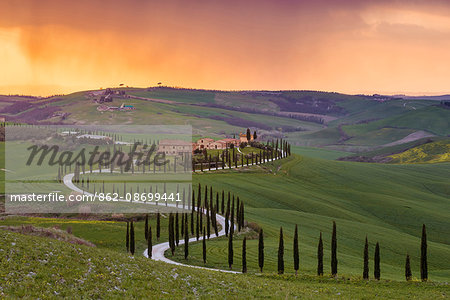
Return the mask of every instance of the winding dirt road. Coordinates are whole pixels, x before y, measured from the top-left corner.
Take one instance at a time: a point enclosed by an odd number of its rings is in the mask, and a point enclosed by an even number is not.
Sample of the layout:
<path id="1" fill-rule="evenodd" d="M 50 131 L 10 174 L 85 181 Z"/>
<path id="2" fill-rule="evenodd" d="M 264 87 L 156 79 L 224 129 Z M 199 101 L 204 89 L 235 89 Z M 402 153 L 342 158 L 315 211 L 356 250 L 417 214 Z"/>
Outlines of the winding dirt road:
<path id="1" fill-rule="evenodd" d="M 203 267 L 184 264 L 174 261 L 169 259 L 164 256 L 165 251 L 170 249 L 168 241 L 152 246 L 152 259 L 165 262 L 170 264 L 189 267 L 223 272 L 232 273 L 241 273 L 234 271 L 230 270 L 216 269 Z M 79 193 L 83 193 L 86 195 L 93 195 L 93 194 L 82 190 L 76 186 L 73 182 L 74 173 L 71 173 L 64 176 L 63 181 L 66 186 L 72 190 Z M 218 237 L 225 235 L 225 218 L 217 213 L 216 218 L 217 222 L 221 225 L 221 229 L 218 233 Z M 189 243 L 197 242 L 196 236 L 189 239 Z M 145 249 L 143 253 L 144 257 L 148 257 L 147 253 L 149 249 Z M 179 241 L 179 245 L 184 245 L 184 239 Z M 210 239 L 216 238 L 215 234 L 212 234 Z M 176 204 L 168 204 L 166 205 L 176 207 Z M 201 236 L 198 241 L 202 241 L 203 237 Z M 93 170 L 93 172 L 98 172 L 98 170 Z M 232 223 L 229 221 L 230 227 Z M 235 231 L 237 227 L 234 225 Z M 206 214 L 206 211 L 202 212 Z"/>
<path id="2" fill-rule="evenodd" d="M 170 264 L 201 269 L 216 271 L 236 274 L 241 272 L 229 270 L 210 268 L 185 264 L 178 262 L 176 262 L 164 256 L 165 252 L 170 249 L 169 242 L 165 242 L 152 246 L 152 259 L 165 262 Z M 76 186 L 73 182 L 74 173 L 70 173 L 63 177 L 63 181 L 66 186 L 73 191 L 87 195 L 94 195 L 82 190 Z M 221 225 L 221 229 L 217 237 L 225 236 L 225 218 L 217 213 L 216 218 L 217 222 Z M 189 239 L 189 243 L 198 242 L 203 240 L 202 235 L 197 242 L 196 236 Z M 148 257 L 148 249 L 145 249 L 143 253 L 144 257 Z M 184 239 L 179 240 L 179 245 L 184 245 Z M 210 239 L 216 238 L 215 234 L 212 234 Z M 168 204 L 166 205 L 176 207 L 176 204 Z M 100 171 L 98 170 L 94 170 L 91 172 L 97 173 Z M 268 159 L 264 162 L 273 161 L 270 159 Z M 202 212 L 206 215 L 206 210 Z M 230 227 L 232 223 L 229 221 Z M 236 225 L 234 225 L 235 231 L 236 229 Z M 220 168 L 214 170 L 221 170 Z M 152 202 L 147 204 L 153 204 Z M 231 167 L 234 168 L 234 166 Z"/>

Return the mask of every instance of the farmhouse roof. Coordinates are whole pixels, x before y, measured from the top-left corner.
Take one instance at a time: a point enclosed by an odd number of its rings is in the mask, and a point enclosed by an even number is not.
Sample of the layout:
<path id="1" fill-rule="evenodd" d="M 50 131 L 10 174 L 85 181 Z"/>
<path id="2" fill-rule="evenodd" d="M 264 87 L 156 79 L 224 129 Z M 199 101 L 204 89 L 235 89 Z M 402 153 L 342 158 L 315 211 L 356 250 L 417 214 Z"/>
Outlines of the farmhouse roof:
<path id="1" fill-rule="evenodd" d="M 219 140 L 216 142 L 225 143 L 230 143 L 239 141 L 236 139 L 230 138 L 226 138 L 224 139 Z"/>

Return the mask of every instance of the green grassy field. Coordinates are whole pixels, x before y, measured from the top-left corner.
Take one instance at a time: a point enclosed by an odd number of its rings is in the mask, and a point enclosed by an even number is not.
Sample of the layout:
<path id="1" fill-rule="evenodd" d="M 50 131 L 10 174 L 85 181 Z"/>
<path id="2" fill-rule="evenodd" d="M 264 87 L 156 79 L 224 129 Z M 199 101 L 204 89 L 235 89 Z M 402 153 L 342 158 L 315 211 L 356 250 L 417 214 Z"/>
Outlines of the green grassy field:
<path id="1" fill-rule="evenodd" d="M 286 275 L 282 276 L 271 274 L 259 275 L 228 274 L 217 272 L 207 272 L 190 268 L 174 266 L 148 260 L 142 256 L 131 257 L 126 254 L 111 250 L 70 244 L 41 237 L 32 237 L 0 230 L 0 248 L 2 253 L 0 261 L 0 296 L 5 297 L 13 297 L 51 298 L 58 297 L 102 298 L 135 298 L 214 297 L 249 297 L 293 298 L 300 295 L 304 298 L 332 298 L 336 297 L 348 299 L 377 297 L 394 299 L 415 298 L 445 298 L 450 292 L 449 286 L 436 283 L 402 282 L 376 281 L 365 282 L 343 278 L 336 279 L 324 277 L 320 279 L 312 276 L 301 276 L 297 277 Z"/>
<path id="2" fill-rule="evenodd" d="M 429 163 L 450 162 L 450 139 L 442 140 L 424 144 L 405 151 L 401 153 L 390 155 L 392 159 L 391 163 Z"/>
<path id="3" fill-rule="evenodd" d="M 448 162 L 448 155 L 449 151 L 448 146 L 450 139 L 443 137 L 429 137 L 405 143 L 386 147 L 380 147 L 375 150 L 353 154 L 349 154 L 346 156 L 340 156 L 345 160 L 353 161 L 352 160 L 360 161 L 361 159 L 364 161 L 368 159 L 373 162 L 378 162 L 382 161 L 392 163 L 427 163 Z"/>
<path id="4" fill-rule="evenodd" d="M 372 256 L 374 243 L 379 240 L 382 251 L 382 278 L 401 280 L 403 276 L 403 261 L 407 251 L 412 256 L 413 272 L 417 277 L 421 223 L 428 225 L 430 279 L 439 281 L 444 280 L 450 275 L 450 234 L 448 230 L 449 184 L 446 176 L 450 168 L 449 163 L 426 165 L 385 165 L 330 161 L 295 155 L 286 159 L 241 170 L 223 171 L 194 175 L 194 182 L 214 187 L 214 191 L 234 191 L 245 202 L 247 220 L 258 224 L 264 229 L 266 236 L 266 270 L 273 273 L 276 269 L 276 254 L 279 226 L 283 226 L 285 231 L 287 271 L 292 264 L 291 244 L 294 225 L 298 223 L 300 230 L 301 272 L 312 275 L 315 271 L 315 255 L 319 232 L 324 232 L 325 254 L 329 249 L 332 221 L 336 220 L 338 227 L 339 259 L 339 272 L 348 276 L 360 276 L 362 263 L 362 252 L 364 239 L 367 233 L 370 243 Z M 227 267 L 227 240 L 219 239 L 208 242 L 209 263 L 216 267 Z M 95 243 L 97 234 L 103 238 L 101 227 L 88 222 L 83 229 L 77 230 L 74 226 L 74 233 Z M 256 240 L 250 240 L 248 246 L 249 272 L 257 271 Z M 107 238 L 112 240 L 107 248 L 117 249 L 123 241 L 123 228 L 119 234 Z M 201 246 L 193 244 L 191 263 L 200 262 Z M 1 225 L 17 225 L 23 222 L 33 223 L 33 220 L 12 219 L 1 220 Z M 239 268 L 240 237 L 236 237 L 236 268 Z M 91 226 L 97 226 L 94 236 L 89 234 Z M 47 227 L 56 224 L 58 220 L 49 220 Z M 107 225 L 104 231 L 114 230 Z M 66 221 L 60 221 L 64 228 Z M 325 255 L 325 265 L 329 263 Z"/>
<path id="5" fill-rule="evenodd" d="M 19 216 L 6 216 L 0 220 L 0 225 L 10 226 L 29 225 L 46 228 L 51 227 L 56 227 L 66 231 L 69 228 L 75 236 L 91 242 L 95 244 L 97 248 L 113 250 L 122 253 L 126 253 L 125 237 L 126 233 L 126 221 L 112 221 L 88 220 L 69 218 L 47 218 Z M 135 221 L 136 248 L 136 254 L 140 256 L 147 247 L 147 244 L 144 238 L 144 222 L 141 215 L 141 221 Z M 160 241 L 164 242 L 168 240 L 168 232 L 167 228 L 168 220 L 167 215 L 161 214 L 161 234 Z M 156 242 L 156 215 L 149 215 L 149 224 L 152 228 L 155 242 Z"/>
<path id="6" fill-rule="evenodd" d="M 401 99 L 382 101 L 376 101 L 370 97 L 311 91 L 252 91 L 232 92 L 205 90 L 194 90 L 163 87 L 150 89 L 134 88 L 120 88 L 126 95 L 113 95 L 113 101 L 105 104 L 118 107 L 123 103 L 132 105 L 137 109 L 129 111 L 112 111 L 100 112 L 96 110 L 98 104 L 93 101 L 97 96 L 90 96 L 88 92 L 78 92 L 68 95 L 54 97 L 46 100 L 59 100 L 48 104 L 42 104 L 41 109 L 47 106 L 56 107 L 69 114 L 63 122 L 79 124 L 142 124 L 191 125 L 195 136 L 209 136 L 215 138 L 221 138 L 245 131 L 247 127 L 255 128 L 268 138 L 277 138 L 281 132 L 294 146 L 331 147 L 338 150 L 355 152 L 373 150 L 377 147 L 403 138 L 414 131 L 421 130 L 440 136 L 448 135 L 450 111 L 439 106 L 439 101 Z M 284 116 L 275 116 L 281 112 L 286 114 L 295 113 L 313 113 L 317 115 L 331 117 L 331 121 L 324 125 L 309 121 L 294 119 Z M 49 117 L 46 122 L 61 122 L 60 117 Z M 325 107 L 313 106 L 322 102 L 327 103 Z M 166 103 L 151 101 L 151 99 L 170 101 Z M 35 100 L 34 104 L 38 105 L 44 100 Z M 143 99 L 129 98 L 128 96 L 144 97 Z"/>
<path id="7" fill-rule="evenodd" d="M 234 117 L 267 126 L 271 130 L 258 130 L 258 135 L 269 137 L 282 136 L 293 144 L 292 152 L 298 154 L 282 160 L 253 167 L 192 175 L 194 184 L 213 186 L 214 191 L 232 191 L 245 202 L 246 219 L 261 226 L 265 233 L 265 266 L 263 275 L 258 274 L 257 259 L 257 243 L 254 232 L 244 232 L 235 237 L 233 270 L 240 270 L 242 237 L 248 236 L 247 255 L 249 275 L 234 275 L 201 271 L 152 262 L 140 256 L 145 247 L 143 221 L 136 223 L 137 256 L 131 259 L 125 252 L 125 222 L 11 216 L 0 219 L 0 225 L 30 224 L 43 227 L 71 228 L 74 235 L 95 243 L 96 248 L 71 245 L 56 241 L 0 231 L 0 249 L 8 255 L 1 255 L 0 291 L 0 296 L 70 296 L 76 293 L 86 297 L 128 296 L 135 297 L 174 297 L 224 296 L 237 297 L 245 293 L 252 297 L 303 297 L 386 298 L 447 298 L 450 292 L 447 283 L 450 276 L 450 224 L 448 213 L 450 205 L 450 163 L 428 164 L 372 164 L 332 161 L 356 151 L 371 150 L 360 155 L 375 155 L 403 152 L 394 162 L 416 162 L 414 157 L 424 160 L 418 153 L 407 150 L 421 141 L 383 148 L 379 146 L 401 139 L 416 130 L 423 130 L 442 137 L 449 134 L 449 111 L 435 105 L 435 101 L 405 100 L 380 102 L 357 96 L 312 92 L 280 92 L 282 96 L 260 93 L 222 92 L 164 89 L 127 89 L 128 93 L 135 96 L 177 101 L 183 104 L 171 104 L 117 97 L 108 105 L 133 104 L 137 110 L 125 112 L 97 112 L 95 103 L 83 92 L 64 96 L 63 101 L 51 103 L 69 114 L 67 122 L 81 124 L 192 124 L 194 137 L 222 138 L 244 131 L 247 126 L 238 126 L 229 121 L 221 121 L 217 117 Z M 299 101 L 324 97 L 336 102 L 345 111 L 329 114 L 337 119 L 325 125 L 256 113 L 234 111 L 240 107 L 278 112 L 281 108 L 273 101 L 274 97 Z M 404 281 L 404 261 L 407 252 L 411 255 L 413 278 L 419 278 L 420 235 L 423 222 L 428 226 L 429 283 L 389 282 L 393 280 Z M 362 274 L 364 239 L 367 234 L 370 244 L 370 272 L 372 276 L 374 244 L 378 241 L 381 246 L 381 282 L 364 282 L 360 280 Z M 208 241 L 207 266 L 227 269 L 227 239 L 221 238 Z M 328 278 L 332 221 L 337 223 L 338 241 L 339 279 Z M 278 236 L 280 225 L 284 229 L 286 275 L 276 276 Z M 295 223 L 299 226 L 300 250 L 300 277 L 293 277 L 292 240 Z M 320 279 L 315 277 L 317 244 L 320 231 L 324 238 L 324 264 L 327 275 Z M 419 148 L 432 155 L 448 154 L 447 145 L 441 145 L 438 136 L 435 146 L 423 145 Z M 190 245 L 189 264 L 201 265 L 201 242 Z M 167 219 L 163 216 L 161 242 L 167 239 Z M 43 177 L 54 179 L 57 170 L 49 168 L 43 171 Z M 182 249 L 177 249 L 174 259 L 183 262 Z M 12 153 L 11 159 L 21 159 L 24 153 Z M 217 103 L 230 109 L 205 106 Z M 56 184 L 52 189 L 67 190 L 64 186 Z M 102 175 L 92 175 L 92 179 L 102 179 Z M 150 222 L 154 229 L 155 221 L 153 215 Z"/>
<path id="8" fill-rule="evenodd" d="M 351 152 L 347 152 L 328 149 L 309 147 L 296 146 L 292 146 L 291 148 L 291 152 L 297 154 L 304 156 L 315 158 L 319 158 L 332 160 L 352 154 Z"/>
<path id="9" fill-rule="evenodd" d="M 316 265 L 316 250 L 319 233 L 323 231 L 325 242 L 325 253 L 329 253 L 332 220 L 336 220 L 338 228 L 339 260 L 339 269 L 343 274 L 360 277 L 362 270 L 362 254 L 365 236 L 368 235 L 372 258 L 374 245 L 377 241 L 381 243 L 383 277 L 398 280 L 403 278 L 404 259 L 407 252 L 412 256 L 415 277 L 418 275 L 420 236 L 422 222 L 428 225 L 430 277 L 434 280 L 446 280 L 450 274 L 450 239 L 448 213 L 450 194 L 447 176 L 450 169 L 450 164 L 428 165 L 388 165 L 339 162 L 295 156 L 286 160 L 278 172 L 259 171 L 255 167 L 253 172 L 240 173 L 204 174 L 194 176 L 195 182 L 211 185 L 218 189 L 234 190 L 246 204 L 247 221 L 258 223 L 264 230 L 266 235 L 266 269 L 271 272 L 276 270 L 276 257 L 279 227 L 283 226 L 285 231 L 286 267 L 292 273 L 292 237 L 295 224 L 299 224 L 301 261 L 301 272 L 308 274 L 314 273 Z M 210 263 L 217 266 L 227 267 L 227 241 L 218 239 L 208 242 Z M 250 240 L 248 247 L 249 270 L 257 272 L 257 240 Z M 199 263 L 201 258 L 201 245 L 195 245 L 192 252 Z M 235 243 L 236 268 L 239 269 L 240 241 Z M 325 255 L 325 265 L 329 265 L 329 255 Z"/>
<path id="10" fill-rule="evenodd" d="M 376 121 L 365 124 L 360 124 L 342 127 L 351 136 L 355 135 L 368 134 L 370 137 L 370 132 L 386 128 L 392 128 L 416 130 L 424 130 L 437 135 L 446 135 L 450 134 L 450 126 L 449 122 L 450 118 L 450 110 L 432 106 L 428 106 L 423 108 L 407 112 L 397 116 L 385 118 L 381 120 Z"/>

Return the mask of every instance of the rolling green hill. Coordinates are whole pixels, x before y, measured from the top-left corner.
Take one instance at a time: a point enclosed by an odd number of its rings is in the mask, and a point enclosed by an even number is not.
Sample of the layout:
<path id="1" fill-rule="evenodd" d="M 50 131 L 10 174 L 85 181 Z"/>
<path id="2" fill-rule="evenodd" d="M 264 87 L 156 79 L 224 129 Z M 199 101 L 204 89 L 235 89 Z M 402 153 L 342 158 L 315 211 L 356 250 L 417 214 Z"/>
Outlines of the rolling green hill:
<path id="1" fill-rule="evenodd" d="M 388 157 L 392 158 L 392 163 L 425 163 L 450 162 L 450 139 L 444 140 L 428 143 L 409 149 L 401 153 L 391 155 Z"/>
<path id="2" fill-rule="evenodd" d="M 427 131 L 437 135 L 446 135 L 450 134 L 450 126 L 449 122 L 450 118 L 450 110 L 434 106 L 429 106 L 423 108 L 407 112 L 397 116 L 383 119 L 365 124 L 352 125 L 343 127 L 346 132 L 351 136 L 356 135 L 369 134 L 373 131 L 385 128 L 420 130 Z"/>
<path id="3" fill-rule="evenodd" d="M 355 152 L 373 150 L 381 146 L 399 141 L 411 134 L 421 130 L 437 136 L 445 136 L 449 134 L 450 111 L 438 105 L 438 101 L 414 99 L 399 99 L 386 97 L 380 100 L 377 96 L 364 96 L 314 91 L 230 91 L 198 90 L 163 87 L 151 88 L 121 88 L 111 89 L 113 101 L 104 103 L 110 106 L 119 106 L 123 103 L 133 105 L 136 110 L 124 111 L 97 111 L 98 104 L 93 101 L 99 99 L 104 91 L 87 91 L 42 99 L 38 98 L 18 98 L 4 96 L 0 98 L 0 115 L 12 121 L 29 122 L 37 123 L 42 122 L 86 124 L 143 124 L 192 125 L 194 135 L 215 137 L 232 136 L 249 127 L 260 132 L 260 136 L 269 139 L 285 137 L 294 145 L 323 148 Z"/>
<path id="4" fill-rule="evenodd" d="M 76 296 L 82 298 L 162 298 L 185 297 L 191 298 L 206 297 L 223 297 L 225 293 L 229 297 L 258 297 L 291 298 L 300 295 L 306 298 L 329 297 L 341 297 L 346 299 L 383 297 L 392 299 L 413 297 L 424 298 L 438 298 L 450 293 L 447 285 L 432 283 L 425 284 L 416 282 L 404 283 L 382 281 L 374 282 L 350 281 L 346 279 L 317 278 L 310 276 L 283 276 L 268 274 L 259 276 L 238 274 L 228 274 L 175 266 L 149 260 L 141 256 L 132 257 L 110 250 L 93 248 L 82 245 L 76 245 L 40 237 L 32 237 L 0 230 L 0 247 L 2 254 L 0 261 L 0 296 L 8 298 L 26 297 L 39 298 L 70 297 Z"/>
<path id="5" fill-rule="evenodd" d="M 339 162 L 295 156 L 285 161 L 279 171 L 266 172 L 262 170 L 251 172 L 235 172 L 220 174 L 206 174 L 194 176 L 195 181 L 222 189 L 235 191 L 246 204 L 247 221 L 259 224 L 265 230 L 267 255 L 266 270 L 276 272 L 276 256 L 279 226 L 283 226 L 285 234 L 286 264 L 292 273 L 292 237 L 295 224 L 299 224 L 301 261 L 301 273 L 314 274 L 316 265 L 315 257 L 319 233 L 323 231 L 325 242 L 325 253 L 329 253 L 332 220 L 336 220 L 338 228 L 339 260 L 339 271 L 350 276 L 360 276 L 362 269 L 362 253 L 365 235 L 369 237 L 371 258 L 374 245 L 377 241 L 381 243 L 383 277 L 398 280 L 403 278 L 404 259 L 407 252 L 412 256 L 415 276 L 418 276 L 421 224 L 427 224 L 429 241 L 429 259 L 430 277 L 434 280 L 446 280 L 450 274 L 450 235 L 447 229 L 450 225 L 447 212 L 450 205 L 450 186 L 448 179 L 450 164 L 446 163 L 437 165 L 386 165 Z M 227 267 L 227 240 L 221 239 L 209 242 L 209 256 L 212 260 L 211 265 Z M 250 240 L 248 248 L 249 269 L 253 272 L 257 271 L 257 240 Z M 201 261 L 201 244 L 193 247 L 197 256 L 195 261 Z M 238 239 L 235 252 L 238 258 L 240 243 Z M 328 254 L 325 258 L 325 266 L 329 265 Z M 239 269 L 239 257 L 235 263 Z M 272 170 L 277 170 L 276 162 Z"/>
<path id="6" fill-rule="evenodd" d="M 450 111 L 435 105 L 434 101 L 402 100 L 376 101 L 369 97 L 305 91 L 259 91 L 225 92 L 162 88 L 152 89 L 124 88 L 125 95 L 113 95 L 114 100 L 106 105 L 117 106 L 123 103 L 132 104 L 136 110 L 99 112 L 93 96 L 83 92 L 47 99 L 32 99 L 22 112 L 7 113 L 9 105 L 2 105 L 3 115 L 17 121 L 44 122 L 88 124 L 188 124 L 193 126 L 194 137 L 206 136 L 220 138 L 238 133 L 250 127 L 265 139 L 284 138 L 293 144 L 292 151 L 299 154 L 276 162 L 241 170 L 232 170 L 193 175 L 193 182 L 236 193 L 246 204 L 246 217 L 253 227 L 263 227 L 265 234 L 265 275 L 257 275 L 257 241 L 252 231 L 236 235 L 234 246 L 234 269 L 239 270 L 242 237 L 248 236 L 247 256 L 250 275 L 241 276 L 192 270 L 151 262 L 139 256 L 132 259 L 125 255 L 124 238 L 125 226 L 124 222 L 21 217 L 12 216 L 0 220 L 0 225 L 32 224 L 44 227 L 58 226 L 63 229 L 70 227 L 75 235 L 97 245 L 96 249 L 79 249 L 60 242 L 0 232 L 3 236 L 1 249 L 6 249 L 15 263 L 2 259 L 2 278 L 9 278 L 8 285 L 0 284 L 0 293 L 17 296 L 24 295 L 30 288 L 36 297 L 50 293 L 39 286 L 64 277 L 65 282 L 59 288 L 51 284 L 53 295 L 69 295 L 79 288 L 78 278 L 94 279 L 86 288 L 86 296 L 111 295 L 157 296 L 162 289 L 169 296 L 223 295 L 224 289 L 236 296 L 245 290 L 252 296 L 293 296 L 299 294 L 310 296 L 333 296 L 336 290 L 348 298 L 380 296 L 401 298 L 439 296 L 447 291 L 447 286 L 380 282 L 361 283 L 363 246 L 366 234 L 370 242 L 371 274 L 373 270 L 373 252 L 376 241 L 381 245 L 381 277 L 390 280 L 404 280 L 404 261 L 406 253 L 411 254 L 413 277 L 419 277 L 420 234 L 422 223 L 428 225 L 429 271 L 431 282 L 445 282 L 450 276 L 450 237 L 448 215 L 450 200 L 448 144 L 443 137 L 449 134 Z M 350 277 L 351 281 L 315 277 L 317 243 L 319 234 L 323 232 L 325 253 L 325 273 L 329 272 L 329 259 L 332 220 L 337 222 L 339 276 Z M 227 239 L 221 238 L 208 241 L 207 266 L 227 268 Z M 392 157 L 392 162 L 405 164 L 365 164 L 333 160 L 356 151 L 367 151 L 356 155 Z M 300 246 L 300 278 L 292 277 L 292 237 L 295 224 L 299 224 Z M 41 256 L 46 246 L 60 250 L 57 260 L 51 262 L 53 272 L 44 264 L 25 265 L 20 261 Z M 286 276 L 276 276 L 278 236 L 280 225 L 284 228 Z M 201 242 L 191 245 L 189 263 L 201 265 Z M 144 222 L 137 222 L 137 253 L 146 249 L 142 230 Z M 433 134 L 432 143 L 425 143 L 429 138 L 414 140 L 404 139 L 420 131 Z M 210 286 L 209 282 L 231 282 L 232 286 L 222 286 L 217 291 Z M 47 109 L 68 113 L 65 118 L 44 114 Z M 311 113 L 318 117 L 330 117 L 326 123 L 307 118 Z M 183 279 L 183 289 L 175 290 L 180 283 L 173 277 L 175 273 Z M 93 258 L 90 262 L 75 254 L 81 251 Z M 75 262 L 73 273 L 66 271 L 67 261 Z M 164 217 L 161 241 L 167 240 Z M 25 283 L 24 288 L 13 289 L 20 279 Z M 92 263 L 96 266 L 95 271 L 84 276 Z M 174 259 L 184 262 L 179 249 Z M 417 162 L 443 162 L 438 164 L 409 164 Z M 299 118 L 288 118 L 289 113 L 301 114 Z M 275 294 L 267 290 L 282 286 Z M 371 285 L 369 293 L 363 288 Z"/>
<path id="7" fill-rule="evenodd" d="M 339 157 L 340 160 L 352 161 L 369 162 L 401 163 L 399 162 L 410 163 L 431 163 L 448 161 L 448 154 L 450 150 L 448 149 L 449 139 L 444 137 L 428 137 L 417 140 L 391 146 L 381 147 L 375 150 Z"/>

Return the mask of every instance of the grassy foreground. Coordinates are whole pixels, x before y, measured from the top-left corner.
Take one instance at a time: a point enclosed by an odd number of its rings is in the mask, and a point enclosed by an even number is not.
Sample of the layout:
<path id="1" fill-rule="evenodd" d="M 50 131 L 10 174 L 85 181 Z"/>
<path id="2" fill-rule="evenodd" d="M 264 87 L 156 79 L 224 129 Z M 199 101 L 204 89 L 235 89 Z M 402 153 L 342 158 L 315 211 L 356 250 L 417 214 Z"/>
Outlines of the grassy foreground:
<path id="1" fill-rule="evenodd" d="M 75 245 L 39 237 L 32 237 L 0 230 L 0 297 L 24 297 L 41 298 L 64 297 L 93 298 L 154 297 L 162 298 L 185 297 L 243 297 L 264 297 L 283 298 L 287 297 L 322 298 L 342 297 L 347 299 L 362 298 L 444 298 L 449 295 L 450 289 L 448 285 L 430 282 L 426 283 L 415 282 L 405 283 L 384 281 L 376 282 L 366 282 L 342 278 L 334 279 L 325 277 L 321 278 L 310 276 L 282 276 L 271 274 L 257 275 L 228 274 L 174 266 L 152 261 L 140 256 L 133 257 L 110 250 L 94 248 L 81 245 Z"/>

